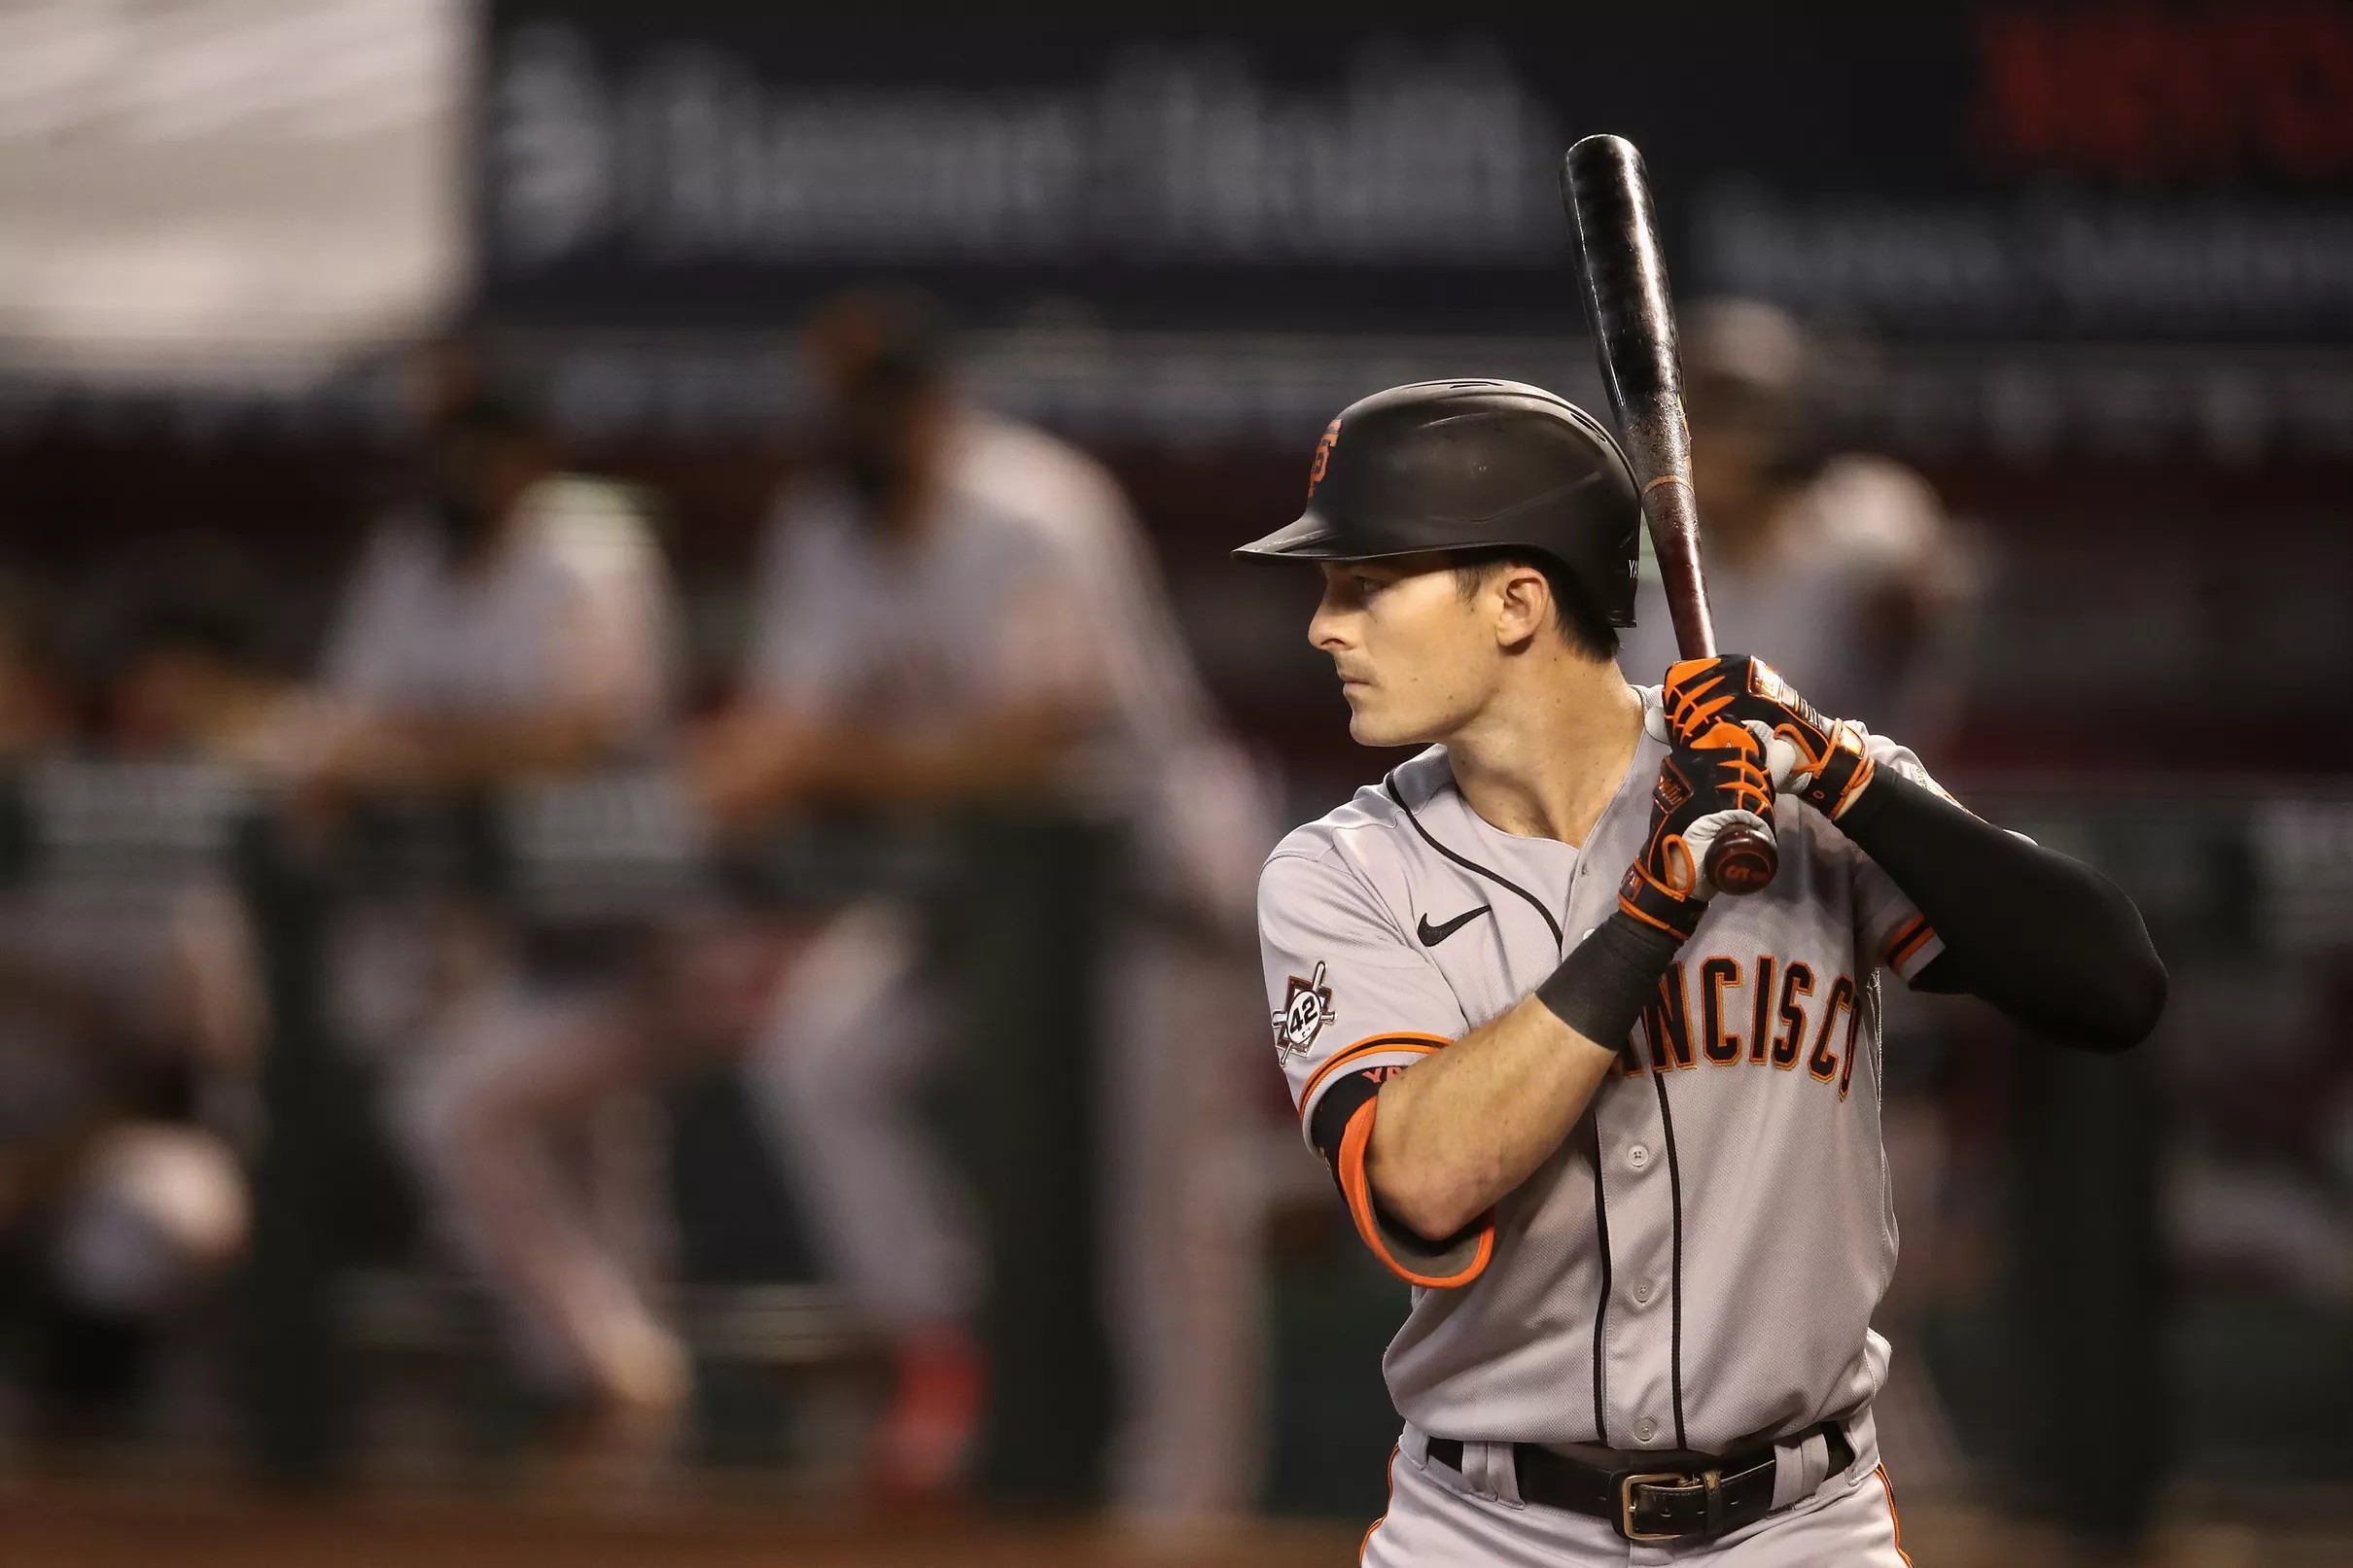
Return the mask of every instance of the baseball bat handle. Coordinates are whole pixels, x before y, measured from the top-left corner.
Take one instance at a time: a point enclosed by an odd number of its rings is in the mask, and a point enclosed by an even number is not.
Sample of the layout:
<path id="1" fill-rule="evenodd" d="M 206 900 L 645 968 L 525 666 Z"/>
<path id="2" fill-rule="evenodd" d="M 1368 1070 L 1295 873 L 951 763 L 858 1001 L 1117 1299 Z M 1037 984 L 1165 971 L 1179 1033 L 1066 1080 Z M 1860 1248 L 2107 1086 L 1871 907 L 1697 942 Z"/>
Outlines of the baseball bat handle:
<path id="1" fill-rule="evenodd" d="M 1650 447 L 1652 451 L 1669 450 L 1682 459 L 1681 466 L 1647 479 L 1641 495 L 1641 505 L 1659 566 L 1679 656 L 1685 659 L 1712 657 L 1718 650 L 1700 558 L 1698 510 L 1680 429 L 1673 439 Z M 1680 420 L 1680 407 L 1665 411 L 1659 417 Z"/>
<path id="2" fill-rule="evenodd" d="M 1713 657 L 1717 647 L 1698 557 L 1698 523 L 1696 504 L 1690 483 L 1666 476 L 1647 485 L 1642 501 L 1655 547 L 1662 555 L 1662 575 L 1669 586 L 1668 596 L 1678 651 L 1684 659 Z M 1710 846 L 1702 865 L 1706 877 L 1722 891 L 1737 895 L 1752 894 L 1771 883 L 1777 872 L 1777 846 L 1772 836 L 1738 822 L 1727 827 Z M 1669 552 L 1682 552 L 1682 564 L 1666 559 Z"/>

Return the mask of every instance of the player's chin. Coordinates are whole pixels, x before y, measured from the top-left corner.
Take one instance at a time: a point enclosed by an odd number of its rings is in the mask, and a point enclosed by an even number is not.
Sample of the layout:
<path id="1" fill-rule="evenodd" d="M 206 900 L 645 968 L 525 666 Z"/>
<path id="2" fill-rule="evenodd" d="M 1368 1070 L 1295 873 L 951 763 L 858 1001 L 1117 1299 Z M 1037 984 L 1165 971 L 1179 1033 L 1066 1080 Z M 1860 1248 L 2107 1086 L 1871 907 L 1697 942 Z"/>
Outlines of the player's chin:
<path id="1" fill-rule="evenodd" d="M 1344 688 L 1351 706 L 1350 735 L 1355 743 L 1367 747 L 1391 747 L 1413 744 L 1420 737 L 1366 687 Z"/>

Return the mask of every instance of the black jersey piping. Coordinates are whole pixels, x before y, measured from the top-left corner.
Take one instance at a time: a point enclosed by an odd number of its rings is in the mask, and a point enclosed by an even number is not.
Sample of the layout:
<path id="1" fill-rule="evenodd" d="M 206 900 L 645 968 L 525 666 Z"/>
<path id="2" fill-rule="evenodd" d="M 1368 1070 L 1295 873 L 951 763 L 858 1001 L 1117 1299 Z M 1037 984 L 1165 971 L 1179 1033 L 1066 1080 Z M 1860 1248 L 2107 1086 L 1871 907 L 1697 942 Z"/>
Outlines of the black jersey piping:
<path id="1" fill-rule="evenodd" d="M 1538 913 L 1555 940 L 1557 948 L 1564 948 L 1564 938 L 1562 926 L 1546 905 L 1530 891 L 1494 871 L 1463 856 L 1437 841 L 1422 823 L 1395 784 L 1393 772 L 1384 778 L 1384 788 L 1423 841 L 1444 857 L 1463 868 L 1488 879 L 1518 895 Z"/>
<path id="2" fill-rule="evenodd" d="M 1679 1164 L 1664 1070 L 1654 1067 L 1652 1075 L 1659 1102 L 1668 1158 L 1670 1186 L 1672 1257 L 1670 1354 L 1670 1370 L 1677 1448 L 1688 1449 L 1685 1421 L 1681 1353 L 1683 1290 L 1683 1230 Z"/>
<path id="3" fill-rule="evenodd" d="M 1598 1109 L 1590 1116 L 1593 1137 L 1595 1216 L 1600 1256 L 1600 1282 L 1594 1323 L 1592 1355 L 1594 1411 L 1596 1443 L 1608 1447 L 1605 1409 L 1605 1334 L 1606 1316 L 1612 1289 L 1612 1271 L 1601 1164 L 1602 1157 Z"/>

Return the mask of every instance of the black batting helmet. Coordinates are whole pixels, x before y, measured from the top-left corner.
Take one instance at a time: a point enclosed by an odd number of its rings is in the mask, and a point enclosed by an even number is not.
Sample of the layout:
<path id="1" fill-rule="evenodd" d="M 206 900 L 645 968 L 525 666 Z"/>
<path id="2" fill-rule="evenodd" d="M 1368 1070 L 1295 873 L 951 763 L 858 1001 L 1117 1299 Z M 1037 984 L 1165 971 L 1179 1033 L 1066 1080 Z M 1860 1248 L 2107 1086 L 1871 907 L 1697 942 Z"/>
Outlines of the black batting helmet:
<path id="1" fill-rule="evenodd" d="M 1633 625 L 1640 515 L 1636 485 L 1625 456 L 1599 421 L 1562 398 L 1534 386 L 1499 380 L 1450 380 L 1397 386 L 1353 402 L 1329 424 L 1316 451 L 1306 509 L 1296 521 L 1234 552 L 1247 557 L 1322 561 L 1367 560 L 1423 552 L 1516 547 L 1546 554 L 1566 567 L 1595 610 L 1612 627 Z"/>

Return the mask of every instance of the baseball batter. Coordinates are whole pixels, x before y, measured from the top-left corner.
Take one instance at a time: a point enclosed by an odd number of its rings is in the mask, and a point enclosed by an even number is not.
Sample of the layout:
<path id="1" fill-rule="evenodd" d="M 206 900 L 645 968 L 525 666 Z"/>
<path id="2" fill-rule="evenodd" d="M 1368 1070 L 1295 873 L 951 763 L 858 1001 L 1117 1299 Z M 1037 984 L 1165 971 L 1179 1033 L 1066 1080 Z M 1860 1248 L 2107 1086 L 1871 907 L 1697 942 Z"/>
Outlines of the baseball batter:
<path id="1" fill-rule="evenodd" d="M 1310 1142 L 1330 1165 L 1361 1239 L 1415 1291 L 1384 1370 L 1405 1425 L 1391 1467 L 1392 1503 L 1362 1552 L 1374 1564 L 1664 1562 L 1710 1552 L 1756 1564 L 1902 1561 L 1898 1526 L 1870 1414 L 1890 1349 L 1868 1326 L 1896 1261 L 1896 1234 L 1878 1126 L 1880 969 L 1918 989 L 1969 992 L 2064 1044 L 2122 1050 L 2154 1028 L 2166 980 L 2134 908 L 2097 873 L 1979 820 L 1936 786 L 1905 748 L 1814 711 L 1755 658 L 1733 656 L 1674 665 L 1663 688 L 1630 687 L 1615 663 L 1616 628 L 1630 623 L 1639 506 L 1626 460 L 1596 420 L 1551 394 L 1515 383 L 1461 380 L 1393 388 L 1345 409 L 1317 449 L 1306 514 L 1242 553 L 1318 563 L 1325 588 L 1309 636 L 1334 659 L 1359 743 L 1428 748 L 1276 849 L 1261 877 L 1259 918 L 1278 1050 Z M 1718 898 L 1700 871 L 1712 839 L 1733 821 L 1776 832 L 1780 871 L 1762 892 Z"/>

